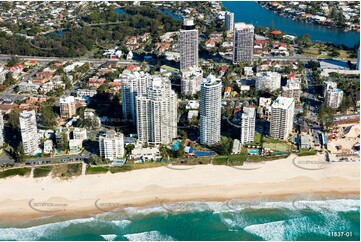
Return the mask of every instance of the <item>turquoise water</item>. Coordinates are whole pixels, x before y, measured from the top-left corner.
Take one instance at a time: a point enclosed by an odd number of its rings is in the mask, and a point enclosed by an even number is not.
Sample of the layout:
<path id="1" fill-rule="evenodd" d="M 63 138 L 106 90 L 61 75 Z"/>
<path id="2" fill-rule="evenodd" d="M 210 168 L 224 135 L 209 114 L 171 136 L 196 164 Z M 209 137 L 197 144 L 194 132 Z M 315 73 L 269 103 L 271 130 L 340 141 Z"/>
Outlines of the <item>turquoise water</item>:
<path id="1" fill-rule="evenodd" d="M 125 161 L 123 160 L 115 160 L 111 163 L 114 164 L 120 165 L 124 164 Z"/>
<path id="2" fill-rule="evenodd" d="M 176 141 L 176 143 L 170 147 L 172 148 L 170 149 L 177 150 L 178 150 L 180 145 L 180 141 Z"/>
<path id="3" fill-rule="evenodd" d="M 153 240 L 356 240 L 360 240 L 360 223 L 359 219 L 360 213 L 359 200 L 355 198 L 350 198 L 327 200 L 299 200 L 290 197 L 283 201 L 273 201 L 268 199 L 244 200 L 232 200 L 225 202 L 188 202 L 168 204 L 161 204 L 148 208 L 129 208 L 124 210 L 104 213 L 88 217 L 57 222 L 50 222 L 53 218 L 46 218 L 23 224 L 23 228 L 5 227 L 0 228 L 0 240 L 124 240 L 136 240 L 140 241 Z M 338 237 L 330 237 L 329 232 L 349 232 L 348 236 Z"/>
<path id="4" fill-rule="evenodd" d="M 248 153 L 252 155 L 259 155 L 260 154 L 260 150 L 258 149 L 248 149 Z"/>
<path id="5" fill-rule="evenodd" d="M 181 17 L 169 10 L 159 10 L 162 12 L 174 18 L 174 19 L 181 20 L 182 20 L 182 17 Z"/>
<path id="6" fill-rule="evenodd" d="M 196 157 L 201 156 L 210 156 L 214 154 L 214 152 L 210 151 L 195 151 L 195 155 Z"/>
<path id="7" fill-rule="evenodd" d="M 235 16 L 235 22 L 243 22 L 250 23 L 256 26 L 261 26 L 270 27 L 274 23 L 275 28 L 285 32 L 299 36 L 303 34 L 310 34 L 312 40 L 319 40 L 325 42 L 331 42 L 335 44 L 342 44 L 351 47 L 360 42 L 360 33 L 354 32 L 344 32 L 338 29 L 330 29 L 326 27 L 318 25 L 303 23 L 305 22 L 290 19 L 276 14 L 269 10 L 262 7 L 254 1 L 245 1 L 241 2 L 235 1 L 223 1 L 222 4 L 228 11 L 234 12 Z"/>
<path id="8" fill-rule="evenodd" d="M 116 8 L 115 11 L 116 12 L 122 15 L 126 14 L 125 13 L 123 9 L 121 8 Z"/>

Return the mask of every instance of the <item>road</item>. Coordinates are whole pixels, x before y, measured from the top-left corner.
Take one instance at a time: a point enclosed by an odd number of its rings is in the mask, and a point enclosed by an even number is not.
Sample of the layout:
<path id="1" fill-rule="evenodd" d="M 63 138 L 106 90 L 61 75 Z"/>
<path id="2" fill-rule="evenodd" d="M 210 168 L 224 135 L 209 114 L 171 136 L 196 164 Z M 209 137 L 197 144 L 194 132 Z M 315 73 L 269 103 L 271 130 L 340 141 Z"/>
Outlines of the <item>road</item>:
<path id="1" fill-rule="evenodd" d="M 35 60 L 39 62 L 43 62 L 60 61 L 80 61 L 87 62 L 95 64 L 102 64 L 106 62 L 107 61 L 113 61 L 116 59 L 101 58 L 103 59 L 89 58 L 81 57 L 75 58 L 71 58 L 51 57 L 30 56 L 17 55 L 15 56 L 17 57 L 27 59 Z M 119 65 L 139 64 L 139 62 L 134 60 L 118 60 Z M 0 61 L 6 61 L 10 59 L 12 55 L 8 55 L 0 54 Z"/>
<path id="2" fill-rule="evenodd" d="M 46 66 L 49 62 L 47 61 L 45 62 L 43 62 L 35 68 L 34 69 L 32 72 L 19 79 L 19 81 L 15 84 L 9 87 L 0 94 L 0 99 L 6 99 L 15 101 L 18 100 L 20 101 L 24 99 L 30 95 L 26 94 L 14 94 L 13 92 L 13 88 L 18 85 L 21 81 L 27 82 L 28 81 L 34 76 L 35 76 L 37 72 L 46 67 Z"/>

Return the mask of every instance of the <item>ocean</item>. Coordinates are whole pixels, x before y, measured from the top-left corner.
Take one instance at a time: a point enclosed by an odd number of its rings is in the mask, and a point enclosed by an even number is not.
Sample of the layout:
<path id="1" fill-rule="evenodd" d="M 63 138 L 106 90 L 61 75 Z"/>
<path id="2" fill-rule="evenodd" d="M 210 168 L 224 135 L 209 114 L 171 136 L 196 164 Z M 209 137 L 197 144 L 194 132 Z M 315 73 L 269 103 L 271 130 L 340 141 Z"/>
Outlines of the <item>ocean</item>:
<path id="1" fill-rule="evenodd" d="M 115 241 L 201 240 L 349 240 L 360 241 L 360 202 L 358 197 L 348 197 L 322 200 L 314 196 L 300 198 L 294 197 L 283 198 L 283 201 L 278 201 L 267 198 L 232 200 L 224 202 L 199 202 L 160 203 L 152 207 L 140 208 L 128 208 L 124 210 L 108 212 L 81 218 L 59 221 L 54 221 L 58 218 L 47 217 L 25 222 L 19 227 L 7 227 L 2 225 L 0 229 L 0 240 L 86 240 Z"/>

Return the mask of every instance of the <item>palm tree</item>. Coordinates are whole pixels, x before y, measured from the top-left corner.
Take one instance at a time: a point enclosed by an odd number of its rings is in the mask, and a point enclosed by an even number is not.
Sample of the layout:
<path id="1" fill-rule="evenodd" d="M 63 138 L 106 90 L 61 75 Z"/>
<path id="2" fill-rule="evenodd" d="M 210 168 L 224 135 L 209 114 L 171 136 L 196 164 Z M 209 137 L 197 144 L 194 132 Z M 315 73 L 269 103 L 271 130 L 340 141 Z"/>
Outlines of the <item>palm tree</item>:
<path id="1" fill-rule="evenodd" d="M 166 146 L 162 144 L 160 148 L 160 152 L 163 158 L 167 156 L 169 161 L 168 150 Z"/>

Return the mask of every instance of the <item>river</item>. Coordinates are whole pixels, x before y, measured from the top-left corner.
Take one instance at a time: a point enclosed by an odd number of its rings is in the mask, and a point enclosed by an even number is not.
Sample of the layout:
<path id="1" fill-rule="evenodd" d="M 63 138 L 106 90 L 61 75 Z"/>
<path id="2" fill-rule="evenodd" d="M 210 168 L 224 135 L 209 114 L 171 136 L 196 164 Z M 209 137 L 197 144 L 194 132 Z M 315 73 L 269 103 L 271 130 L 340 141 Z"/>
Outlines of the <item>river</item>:
<path id="1" fill-rule="evenodd" d="M 262 7 L 256 2 L 252 1 L 223 1 L 222 4 L 227 10 L 233 12 L 235 16 L 235 22 L 243 22 L 252 24 L 256 26 L 261 26 L 270 27 L 273 22 L 276 29 L 278 29 L 289 34 L 293 34 L 299 36 L 303 34 L 310 34 L 312 41 L 318 40 L 324 42 L 331 42 L 337 45 L 342 44 L 352 48 L 355 44 L 360 42 L 360 33 L 356 32 L 344 32 L 338 29 L 331 29 L 321 25 L 309 24 L 278 15 L 269 10 Z"/>

